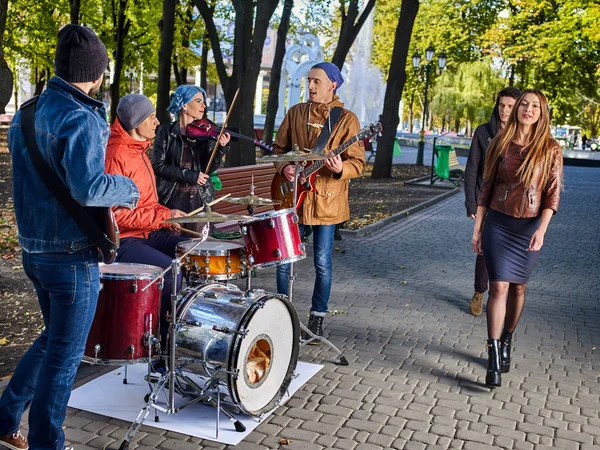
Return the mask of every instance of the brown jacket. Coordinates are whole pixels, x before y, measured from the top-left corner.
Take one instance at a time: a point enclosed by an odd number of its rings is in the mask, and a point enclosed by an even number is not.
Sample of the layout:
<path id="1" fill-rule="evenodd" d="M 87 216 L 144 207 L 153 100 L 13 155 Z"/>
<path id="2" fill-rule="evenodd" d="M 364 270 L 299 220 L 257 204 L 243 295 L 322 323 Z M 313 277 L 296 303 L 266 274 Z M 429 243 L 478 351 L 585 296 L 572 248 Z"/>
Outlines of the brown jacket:
<path id="1" fill-rule="evenodd" d="M 307 193 L 306 197 L 299 210 L 300 222 L 307 225 L 329 225 L 341 223 L 349 219 L 350 215 L 348 196 L 349 179 L 359 177 L 366 163 L 364 148 L 359 140 L 341 154 L 343 169 L 341 175 L 335 174 L 325 167 L 320 168 L 315 179 L 315 185 L 316 191 Z M 321 128 L 307 125 L 309 121 L 313 124 L 326 124 L 331 108 L 344 106 L 335 95 L 333 101 L 328 104 L 318 103 L 302 103 L 294 106 L 289 109 L 278 130 L 274 145 L 275 153 L 282 153 L 292 150 L 293 144 L 297 144 L 300 150 L 307 149 L 311 150 L 315 147 Z M 360 129 L 360 124 L 356 116 L 350 110 L 343 110 L 332 132 L 328 143 L 325 149 L 326 153 L 353 137 Z M 278 164 L 276 169 L 280 172 L 288 164 Z"/>
<path id="2" fill-rule="evenodd" d="M 478 205 L 490 208 L 516 218 L 532 218 L 540 216 L 543 209 L 551 209 L 556 213 L 559 205 L 562 182 L 562 173 L 563 161 L 562 152 L 558 143 L 554 142 L 550 151 L 552 160 L 551 171 L 545 186 L 540 185 L 541 174 L 538 168 L 532 185 L 528 188 L 519 181 L 516 171 L 522 162 L 523 156 L 519 152 L 519 146 L 513 143 L 501 157 L 497 167 L 495 177 L 483 183 L 479 196 Z"/>

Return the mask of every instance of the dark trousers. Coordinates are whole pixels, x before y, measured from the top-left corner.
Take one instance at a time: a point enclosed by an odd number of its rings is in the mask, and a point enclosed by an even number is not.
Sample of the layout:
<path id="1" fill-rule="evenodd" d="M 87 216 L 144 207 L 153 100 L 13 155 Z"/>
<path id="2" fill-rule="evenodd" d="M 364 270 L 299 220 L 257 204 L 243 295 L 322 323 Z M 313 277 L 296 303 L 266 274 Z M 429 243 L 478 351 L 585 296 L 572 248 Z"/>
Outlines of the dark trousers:
<path id="1" fill-rule="evenodd" d="M 488 275 L 487 268 L 484 256 L 477 254 L 476 259 L 475 268 L 474 291 L 480 293 L 485 293 L 488 289 L 489 283 L 489 279 Z"/>
<path id="2" fill-rule="evenodd" d="M 189 240 L 188 238 L 182 237 L 166 229 L 162 229 L 151 233 L 147 239 L 130 237 L 122 239 L 120 245 L 116 261 L 121 262 L 144 264 L 152 265 L 164 269 L 171 265 L 176 253 L 176 248 L 178 243 Z M 173 275 L 169 270 L 164 277 L 164 285 L 161 296 L 161 315 L 160 325 L 162 341 L 163 346 L 165 344 L 164 339 L 168 330 L 167 326 L 166 317 L 167 312 L 171 310 L 171 296 L 173 288 Z M 180 290 L 182 277 L 180 272 L 177 279 L 177 289 Z"/>

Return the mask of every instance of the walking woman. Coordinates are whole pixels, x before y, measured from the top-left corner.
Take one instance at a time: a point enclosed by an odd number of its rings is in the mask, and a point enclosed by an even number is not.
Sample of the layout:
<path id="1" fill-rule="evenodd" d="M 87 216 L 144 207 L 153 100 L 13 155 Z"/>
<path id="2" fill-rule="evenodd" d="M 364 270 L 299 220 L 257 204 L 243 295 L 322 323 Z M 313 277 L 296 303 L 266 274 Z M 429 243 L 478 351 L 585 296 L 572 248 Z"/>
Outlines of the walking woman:
<path id="1" fill-rule="evenodd" d="M 152 164 L 156 177 L 159 202 L 168 208 L 189 212 L 201 207 L 204 203 L 214 200 L 215 193 L 213 184 L 208 174 L 218 169 L 222 159 L 227 150 L 230 137 L 229 133 L 224 133 L 219 142 L 220 146 L 210 168 L 206 167 L 216 144 L 215 140 L 207 138 L 203 139 L 195 138 L 191 139 L 186 136 L 186 129 L 189 124 L 204 117 L 206 105 L 206 93 L 201 87 L 190 85 L 180 85 L 172 95 L 168 111 L 177 118 L 174 122 L 159 127 L 153 147 Z M 185 224 L 186 228 L 198 231 L 202 224 Z"/>
<path id="2" fill-rule="evenodd" d="M 539 90 L 527 90 L 521 96 L 511 114 L 504 130 L 496 136 L 490 144 L 485 164 L 484 178 L 478 201 L 477 215 L 472 241 L 473 251 L 484 255 L 490 279 L 490 292 L 487 306 L 488 348 L 489 357 L 485 385 L 492 388 L 501 386 L 501 373 L 509 372 L 512 335 L 517 325 L 525 303 L 526 286 L 539 257 L 549 222 L 558 209 L 562 184 L 562 154 L 559 144 L 551 137 L 549 110 L 546 97 Z"/>

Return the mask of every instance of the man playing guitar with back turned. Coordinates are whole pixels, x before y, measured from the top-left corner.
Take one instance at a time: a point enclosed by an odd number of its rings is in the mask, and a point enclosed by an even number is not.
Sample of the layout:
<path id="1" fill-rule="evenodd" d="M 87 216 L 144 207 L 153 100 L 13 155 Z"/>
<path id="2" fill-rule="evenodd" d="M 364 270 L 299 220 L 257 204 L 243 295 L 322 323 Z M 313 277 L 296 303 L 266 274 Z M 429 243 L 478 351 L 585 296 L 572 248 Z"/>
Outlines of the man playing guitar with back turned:
<path id="1" fill-rule="evenodd" d="M 349 179 L 358 177 L 366 164 L 364 149 L 360 141 L 351 146 L 344 152 L 326 160 L 315 179 L 315 190 L 307 193 L 302 203 L 298 208 L 300 223 L 300 235 L 303 235 L 305 225 L 313 226 L 314 244 L 314 262 L 316 275 L 308 328 L 314 335 L 323 336 L 323 321 L 327 311 L 332 281 L 332 255 L 336 225 L 349 219 L 350 214 L 348 196 Z M 333 63 L 323 62 L 313 66 L 308 74 L 309 102 L 294 105 L 289 109 L 277 133 L 274 145 L 275 153 L 289 152 L 295 143 L 301 149 L 314 150 L 321 132 L 331 133 L 323 150 L 325 154 L 347 141 L 360 131 L 359 119 L 350 111 L 345 109 L 335 93 L 344 81 L 339 69 Z M 288 294 L 289 265 L 277 266 L 277 293 Z M 293 181 L 295 172 L 295 164 L 281 163 L 277 165 L 278 172 L 289 181 Z M 336 122 L 334 111 L 339 112 L 339 117 Z M 301 175 L 299 183 L 306 181 Z M 311 343 L 321 343 L 317 340 Z"/>

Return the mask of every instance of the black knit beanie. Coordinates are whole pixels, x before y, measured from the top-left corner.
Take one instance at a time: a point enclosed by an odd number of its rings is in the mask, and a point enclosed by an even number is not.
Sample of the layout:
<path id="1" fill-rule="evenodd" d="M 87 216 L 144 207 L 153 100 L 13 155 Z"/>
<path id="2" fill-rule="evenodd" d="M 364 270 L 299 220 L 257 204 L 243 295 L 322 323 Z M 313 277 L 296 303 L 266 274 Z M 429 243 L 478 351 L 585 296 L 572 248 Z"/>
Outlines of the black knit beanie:
<path id="1" fill-rule="evenodd" d="M 55 71 L 56 75 L 68 82 L 74 83 L 79 82 L 89 82 L 98 80 L 107 68 L 108 64 L 108 57 L 106 47 L 89 27 L 69 24 L 65 26 L 59 31 L 55 57 Z"/>

